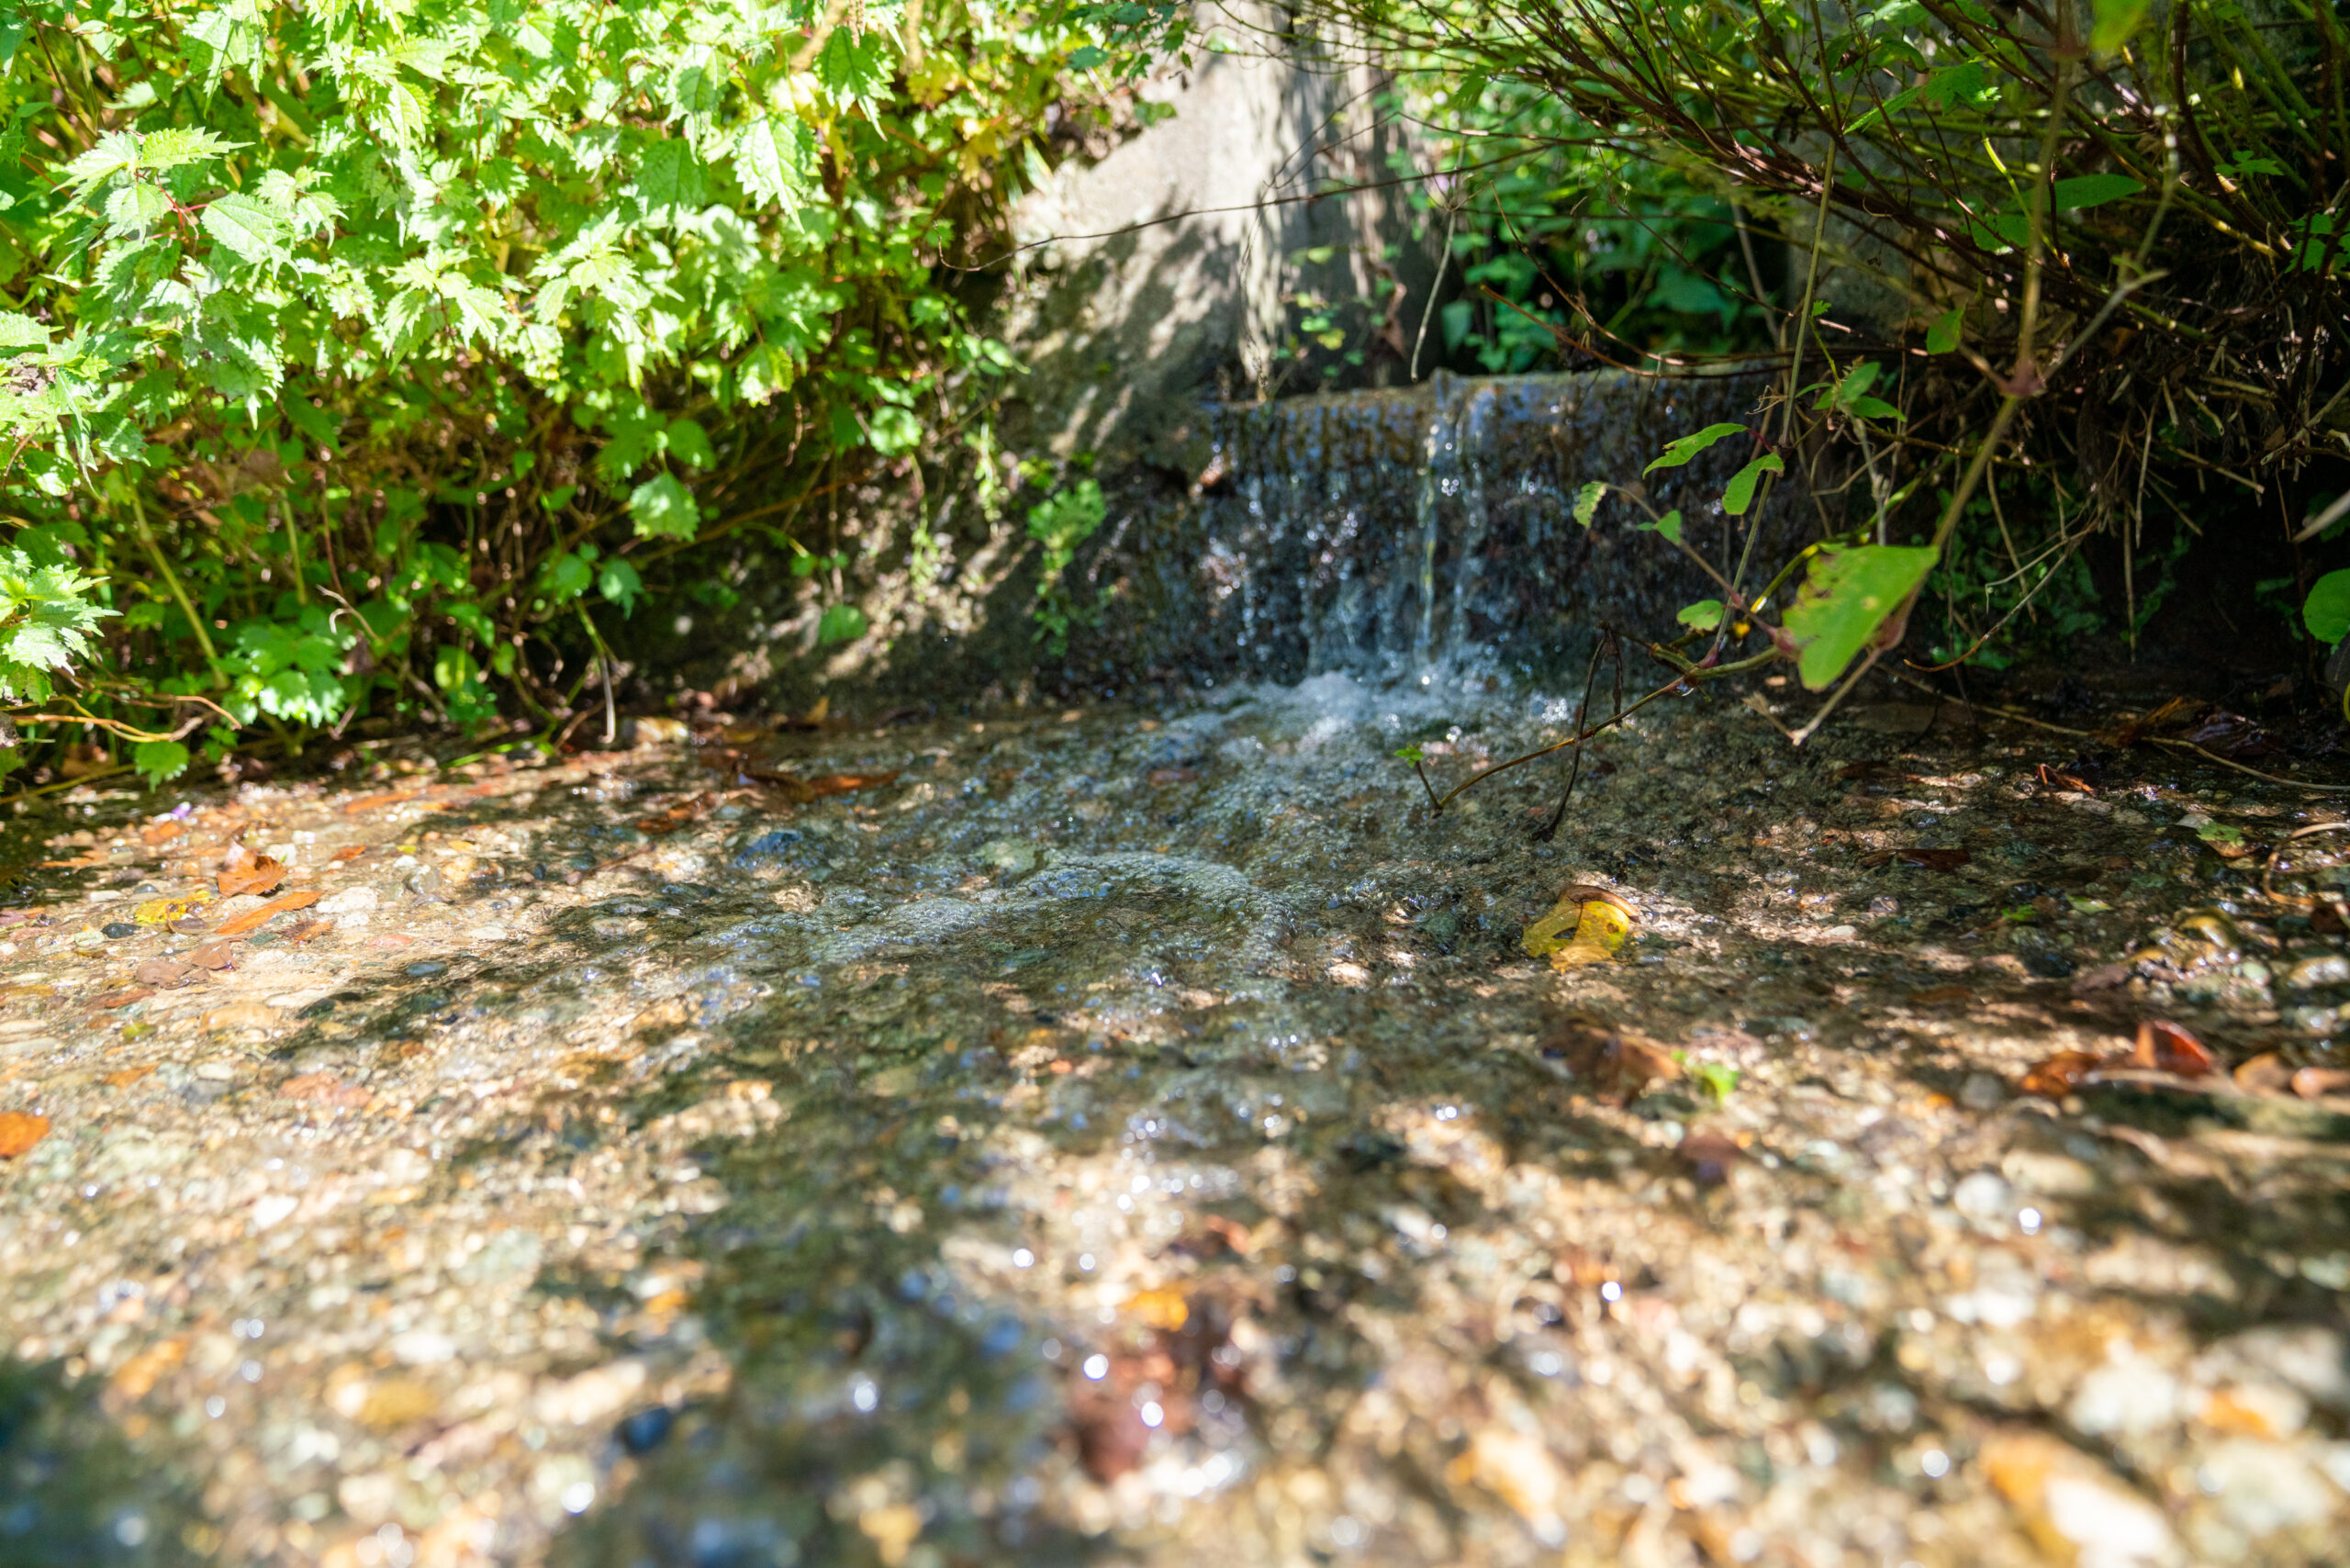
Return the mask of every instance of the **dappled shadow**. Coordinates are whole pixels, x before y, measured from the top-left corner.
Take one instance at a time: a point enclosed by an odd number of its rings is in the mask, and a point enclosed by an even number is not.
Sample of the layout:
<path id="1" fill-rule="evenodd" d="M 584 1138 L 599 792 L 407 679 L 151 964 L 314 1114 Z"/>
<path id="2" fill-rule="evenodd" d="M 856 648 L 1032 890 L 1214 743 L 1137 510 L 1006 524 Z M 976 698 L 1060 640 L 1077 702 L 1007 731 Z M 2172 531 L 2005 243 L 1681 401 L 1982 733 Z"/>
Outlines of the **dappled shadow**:
<path id="1" fill-rule="evenodd" d="M 73 1375 L 57 1361 L 34 1365 L 0 1361 L 0 1560 L 16 1568 L 165 1568 L 205 1560 L 205 1552 L 191 1549 L 182 1531 L 199 1516 L 192 1506 L 196 1488 L 134 1453 L 98 1401 L 99 1381 Z"/>

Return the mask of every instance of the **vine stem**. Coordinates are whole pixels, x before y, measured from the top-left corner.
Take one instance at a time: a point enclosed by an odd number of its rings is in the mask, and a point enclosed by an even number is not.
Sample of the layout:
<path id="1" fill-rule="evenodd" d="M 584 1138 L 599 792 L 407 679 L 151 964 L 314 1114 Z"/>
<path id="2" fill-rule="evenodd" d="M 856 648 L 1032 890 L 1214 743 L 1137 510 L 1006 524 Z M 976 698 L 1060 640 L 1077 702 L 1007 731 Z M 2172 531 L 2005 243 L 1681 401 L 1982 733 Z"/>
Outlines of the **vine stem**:
<path id="1" fill-rule="evenodd" d="M 127 488 L 137 531 L 144 546 L 187 619 L 218 684 L 224 688 L 231 684 L 203 619 L 199 616 L 187 591 L 158 545 L 136 487 Z"/>

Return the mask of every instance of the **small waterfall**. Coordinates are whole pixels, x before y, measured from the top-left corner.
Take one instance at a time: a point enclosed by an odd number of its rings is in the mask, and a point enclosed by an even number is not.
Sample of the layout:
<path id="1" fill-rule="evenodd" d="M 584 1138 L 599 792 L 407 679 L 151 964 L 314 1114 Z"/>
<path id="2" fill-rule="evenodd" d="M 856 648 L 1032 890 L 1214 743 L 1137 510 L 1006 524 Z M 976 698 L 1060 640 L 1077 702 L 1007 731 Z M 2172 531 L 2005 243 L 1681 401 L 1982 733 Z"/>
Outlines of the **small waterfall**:
<path id="1" fill-rule="evenodd" d="M 1588 532 L 1572 522 L 1573 493 L 1589 479 L 1631 481 L 1671 437 L 1718 420 L 1749 421 L 1763 379 L 1748 374 L 1663 382 L 1616 373 L 1462 378 L 1443 373 L 1413 388 L 1318 395 L 1207 409 L 1202 487 L 1183 500 L 1131 496 L 1132 521 L 1101 576 L 1126 582 L 1099 631 L 1118 663 L 1201 677 L 1292 681 L 1332 669 L 1383 679 L 1550 670 L 1575 658 L 1602 622 L 1651 634 L 1672 625 L 1674 610 L 1710 590 L 1685 560 L 1628 527 L 1628 505 L 1614 500 Z M 1731 522 L 1718 511 L 1719 488 L 1744 454 L 1727 442 L 1693 465 L 1654 476 L 1657 505 L 1684 510 L 1692 544 L 1718 557 Z M 1775 506 L 1764 527 L 1786 533 L 1791 514 Z"/>

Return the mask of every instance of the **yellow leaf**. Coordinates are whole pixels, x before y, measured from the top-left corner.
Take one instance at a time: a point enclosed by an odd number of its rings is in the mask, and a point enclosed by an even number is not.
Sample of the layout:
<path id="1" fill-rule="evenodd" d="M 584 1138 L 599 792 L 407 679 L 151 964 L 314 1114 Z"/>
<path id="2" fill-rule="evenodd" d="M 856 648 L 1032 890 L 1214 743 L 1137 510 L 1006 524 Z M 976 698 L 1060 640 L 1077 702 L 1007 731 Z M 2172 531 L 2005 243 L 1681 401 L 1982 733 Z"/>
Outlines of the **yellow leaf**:
<path id="1" fill-rule="evenodd" d="M 1533 957 L 1549 957 L 1553 968 L 1561 971 L 1611 960 L 1626 942 L 1635 921 L 1631 910 L 1620 899 L 1599 889 L 1579 886 L 1568 889 L 1550 913 L 1527 926 L 1521 938 L 1524 950 Z"/>
<path id="2" fill-rule="evenodd" d="M 185 917 L 195 909 L 210 901 L 208 895 L 200 893 L 186 898 L 149 900 L 139 904 L 133 910 L 134 922 L 143 924 L 166 924 Z"/>

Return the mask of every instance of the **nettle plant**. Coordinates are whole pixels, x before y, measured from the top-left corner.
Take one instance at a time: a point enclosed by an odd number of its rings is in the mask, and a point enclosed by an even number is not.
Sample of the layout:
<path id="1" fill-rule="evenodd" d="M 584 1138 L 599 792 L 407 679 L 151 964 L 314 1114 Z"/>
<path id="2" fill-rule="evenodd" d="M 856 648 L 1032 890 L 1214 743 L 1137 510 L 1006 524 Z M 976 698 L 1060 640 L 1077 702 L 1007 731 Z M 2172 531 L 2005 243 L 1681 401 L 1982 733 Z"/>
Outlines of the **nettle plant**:
<path id="1" fill-rule="evenodd" d="M 507 701 L 552 726 L 611 673 L 600 627 L 670 579 L 705 600 L 729 590 L 680 556 L 725 534 L 764 530 L 789 552 L 799 507 L 979 421 L 1011 355 L 971 327 L 935 262 L 949 241 L 998 224 L 1004 201 L 1046 170 L 1042 129 L 1069 74 L 1107 58 L 1051 13 L 1014 5 L 641 0 L 313 0 L 305 6 L 36 0 L 0 17 L 0 516 L 15 532 L 0 561 L 0 697 L 47 708 L 16 721 L 52 743 L 80 724 L 159 780 L 263 727 L 287 744 L 364 715 L 484 726 Z M 855 610 L 834 605 L 822 634 L 856 635 Z"/>

